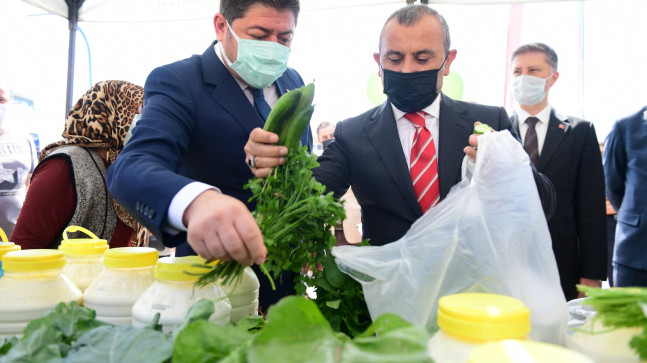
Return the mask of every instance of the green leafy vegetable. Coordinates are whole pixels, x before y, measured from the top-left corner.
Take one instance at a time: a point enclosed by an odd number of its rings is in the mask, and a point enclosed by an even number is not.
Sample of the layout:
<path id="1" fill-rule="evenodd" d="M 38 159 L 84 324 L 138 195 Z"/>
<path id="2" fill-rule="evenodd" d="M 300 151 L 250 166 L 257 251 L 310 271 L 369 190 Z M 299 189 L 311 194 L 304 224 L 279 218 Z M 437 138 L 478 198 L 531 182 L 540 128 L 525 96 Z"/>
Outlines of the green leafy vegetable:
<path id="1" fill-rule="evenodd" d="M 0 358 L 0 362 L 37 362 L 50 361 L 66 357 L 73 343 L 85 332 L 105 324 L 95 319 L 95 314 L 93 310 L 77 306 L 76 301 L 68 304 L 60 303 L 41 317 L 30 322 L 23 331 L 23 335 L 20 339 L 14 338 L 7 340 L 10 345 L 5 343 L 0 351 L 4 353 Z"/>
<path id="2" fill-rule="evenodd" d="M 629 288 L 615 288 L 605 289 L 589 287 L 584 285 L 578 285 L 578 290 L 586 293 L 587 298 L 584 303 L 592 306 L 597 313 L 592 319 L 601 321 L 603 325 L 614 328 L 631 327 L 643 327 L 643 333 L 636 336 L 630 341 L 630 347 L 639 354 L 641 359 L 647 360 L 647 317 L 642 305 L 647 303 L 647 288 L 627 287 Z"/>

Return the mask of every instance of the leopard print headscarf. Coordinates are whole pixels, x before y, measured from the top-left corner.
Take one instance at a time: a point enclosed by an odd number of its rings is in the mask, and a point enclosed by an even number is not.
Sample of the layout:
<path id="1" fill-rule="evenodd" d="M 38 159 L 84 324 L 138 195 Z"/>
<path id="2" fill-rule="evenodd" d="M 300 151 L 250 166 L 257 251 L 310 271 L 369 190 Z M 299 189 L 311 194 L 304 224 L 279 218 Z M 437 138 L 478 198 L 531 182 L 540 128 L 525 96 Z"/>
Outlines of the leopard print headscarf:
<path id="1" fill-rule="evenodd" d="M 125 81 L 108 80 L 99 82 L 83 95 L 69 112 L 66 122 L 65 129 L 62 134 L 63 140 L 48 145 L 39 153 L 39 161 L 59 147 L 72 145 L 87 148 L 108 148 L 108 154 L 107 167 L 113 164 L 117 156 L 124 146 L 124 140 L 135 115 L 139 112 L 143 102 L 144 91 L 142 87 Z M 134 230 L 138 236 L 146 235 L 140 231 L 144 228 L 124 210 L 118 203 L 114 201 L 115 210 L 119 219 Z M 143 244 L 139 237 L 137 244 Z"/>

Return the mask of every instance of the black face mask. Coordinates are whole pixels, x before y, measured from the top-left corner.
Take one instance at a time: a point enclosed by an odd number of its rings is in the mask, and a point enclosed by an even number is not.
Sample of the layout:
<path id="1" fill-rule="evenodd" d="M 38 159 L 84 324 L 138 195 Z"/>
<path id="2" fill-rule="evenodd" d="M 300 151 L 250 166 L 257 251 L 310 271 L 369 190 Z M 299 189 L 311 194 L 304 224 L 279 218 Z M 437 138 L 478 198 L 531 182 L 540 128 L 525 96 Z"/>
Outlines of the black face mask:
<path id="1" fill-rule="evenodd" d="M 335 140 L 333 139 L 327 139 L 322 142 L 322 148 L 325 150 L 330 144 L 331 143 Z"/>
<path id="2" fill-rule="evenodd" d="M 389 101 L 399 109 L 405 112 L 417 112 L 432 104 L 438 95 L 437 86 L 437 77 L 445 62 L 445 59 L 439 68 L 431 70 L 417 72 L 407 73 L 396 72 L 382 68 L 384 87 L 384 93 L 387 94 Z"/>

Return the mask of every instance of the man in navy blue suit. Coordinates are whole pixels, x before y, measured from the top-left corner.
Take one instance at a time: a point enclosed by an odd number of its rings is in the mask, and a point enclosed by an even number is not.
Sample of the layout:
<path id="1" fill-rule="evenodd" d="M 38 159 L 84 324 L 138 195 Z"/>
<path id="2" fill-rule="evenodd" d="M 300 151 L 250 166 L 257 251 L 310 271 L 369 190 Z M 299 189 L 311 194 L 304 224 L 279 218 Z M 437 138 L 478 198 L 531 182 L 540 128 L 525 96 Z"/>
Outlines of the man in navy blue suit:
<path id="1" fill-rule="evenodd" d="M 256 159 L 246 157 L 243 147 L 253 128 L 262 128 L 268 113 L 279 97 L 288 90 L 300 87 L 304 84 L 298 72 L 286 67 L 300 7 L 298 0 L 221 0 L 219 13 L 214 16 L 214 25 L 217 39 L 202 54 L 157 68 L 150 73 L 145 84 L 145 107 L 128 143 L 107 173 L 108 187 L 114 198 L 167 246 L 176 248 L 176 255 L 198 254 L 207 259 L 236 260 L 247 265 L 264 263 L 266 252 L 261 233 L 250 211 L 255 206 L 248 202 L 251 192 L 242 188 L 253 175 L 248 165 L 254 166 Z M 265 279 L 261 279 L 261 304 L 265 309 L 288 291 L 272 293 L 265 289 Z M 309 127 L 302 137 L 302 144 L 312 146 L 311 132 Z M 285 281 L 284 289 L 292 282 Z"/>
<path id="2" fill-rule="evenodd" d="M 606 194 L 608 199 L 617 212 L 617 221 L 613 262 L 613 272 L 614 286 L 647 286 L 647 105 L 634 114 L 616 122 L 606 140 L 604 152 L 604 168 L 606 184 Z"/>

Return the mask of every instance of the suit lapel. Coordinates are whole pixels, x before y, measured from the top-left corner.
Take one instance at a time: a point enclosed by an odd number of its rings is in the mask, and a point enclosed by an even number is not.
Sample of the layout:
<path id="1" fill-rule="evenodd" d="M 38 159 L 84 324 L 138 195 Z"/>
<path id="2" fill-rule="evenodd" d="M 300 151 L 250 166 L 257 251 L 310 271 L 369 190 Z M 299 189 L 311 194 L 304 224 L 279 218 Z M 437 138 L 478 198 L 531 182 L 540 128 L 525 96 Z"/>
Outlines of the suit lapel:
<path id="1" fill-rule="evenodd" d="M 375 115 L 364 127 L 366 133 L 369 139 L 383 163 L 383 167 L 387 170 L 406 202 L 417 217 L 421 216 L 422 212 L 418 203 L 413 188 L 410 174 L 402 148 L 399 137 L 396 123 L 390 103 L 387 100 L 377 111 Z"/>
<path id="2" fill-rule="evenodd" d="M 215 41 L 201 56 L 203 71 L 203 79 L 205 83 L 212 84 L 216 86 L 212 94 L 215 101 L 223 107 L 243 128 L 249 134 L 255 127 L 264 127 L 264 122 L 257 113 L 247 97 L 234 78 L 224 65 L 218 58 L 214 50 Z"/>
<path id="3" fill-rule="evenodd" d="M 570 127 L 569 123 L 558 119 L 553 108 L 551 114 L 546 135 L 538 163 L 537 168 L 540 172 L 545 168 L 559 146 Z"/>
<path id="4" fill-rule="evenodd" d="M 443 199 L 460 178 L 462 161 L 465 156 L 463 149 L 468 143 L 467 141 L 473 130 L 473 122 L 464 116 L 466 111 L 460 104 L 443 95 L 441 99 L 439 121 L 439 149 L 438 161 L 440 196 Z"/>

